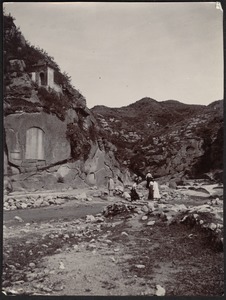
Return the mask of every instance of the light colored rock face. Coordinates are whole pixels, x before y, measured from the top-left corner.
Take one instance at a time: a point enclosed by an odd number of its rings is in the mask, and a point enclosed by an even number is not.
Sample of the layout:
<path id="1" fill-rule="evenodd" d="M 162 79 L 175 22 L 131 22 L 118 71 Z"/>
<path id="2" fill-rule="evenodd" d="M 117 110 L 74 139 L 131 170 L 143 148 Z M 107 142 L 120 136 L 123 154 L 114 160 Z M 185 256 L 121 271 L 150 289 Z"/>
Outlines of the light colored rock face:
<path id="1" fill-rule="evenodd" d="M 101 150 L 97 147 L 93 145 L 91 152 L 90 158 L 84 163 L 84 171 L 86 175 L 86 181 L 88 185 L 106 186 L 107 184 L 107 176 L 112 176 L 114 180 L 115 184 L 118 183 L 118 175 L 123 181 L 125 185 L 127 180 L 128 182 L 129 175 L 126 171 L 122 172 L 120 169 L 120 167 L 111 153 L 108 153 L 103 150 Z"/>

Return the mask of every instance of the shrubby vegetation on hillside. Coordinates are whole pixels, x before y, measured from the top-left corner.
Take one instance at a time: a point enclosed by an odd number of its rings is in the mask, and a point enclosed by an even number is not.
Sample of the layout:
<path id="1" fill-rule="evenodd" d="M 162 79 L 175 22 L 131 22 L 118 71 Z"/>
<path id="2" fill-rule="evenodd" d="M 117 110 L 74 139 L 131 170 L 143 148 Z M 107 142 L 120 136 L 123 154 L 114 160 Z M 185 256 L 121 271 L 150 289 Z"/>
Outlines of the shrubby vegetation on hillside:
<path id="1" fill-rule="evenodd" d="M 3 26 L 4 32 L 3 34 L 4 38 L 4 68 L 6 72 L 9 60 L 14 59 L 24 60 L 26 67 L 25 72 L 31 72 L 33 68 L 33 65 L 37 64 L 40 61 L 44 61 L 50 64 L 55 70 L 54 74 L 54 78 L 55 82 L 63 88 L 64 94 L 70 95 L 70 98 L 68 98 L 68 101 L 77 101 L 82 103 L 86 101 L 83 95 L 77 90 L 72 86 L 70 76 L 66 72 L 62 73 L 57 63 L 55 62 L 53 57 L 51 56 L 44 50 L 39 47 L 35 47 L 25 40 L 19 28 L 16 27 L 14 23 L 14 18 L 10 15 L 4 15 L 4 22 Z M 50 96 L 52 94 L 50 91 Z"/>
<path id="2" fill-rule="evenodd" d="M 121 163 L 126 163 L 131 171 L 143 177 L 149 168 L 156 176 L 171 175 L 181 172 L 185 172 L 188 168 L 190 171 L 190 176 L 198 176 L 203 173 L 208 172 L 217 168 L 223 169 L 223 134 L 221 128 L 223 128 L 223 114 L 222 101 L 217 101 L 208 106 L 200 105 L 190 105 L 171 100 L 161 102 L 148 98 L 144 98 L 126 107 L 118 108 L 110 108 L 102 106 L 96 106 L 92 110 L 98 121 L 100 126 L 103 124 L 109 140 L 117 147 L 116 156 Z"/>

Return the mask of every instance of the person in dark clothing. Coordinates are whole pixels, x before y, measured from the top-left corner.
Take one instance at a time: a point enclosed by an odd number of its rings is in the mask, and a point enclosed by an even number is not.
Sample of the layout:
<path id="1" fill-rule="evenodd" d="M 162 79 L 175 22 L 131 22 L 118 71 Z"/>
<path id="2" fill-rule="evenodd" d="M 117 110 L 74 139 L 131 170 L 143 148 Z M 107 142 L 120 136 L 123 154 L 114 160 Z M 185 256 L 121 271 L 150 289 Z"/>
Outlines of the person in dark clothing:
<path id="1" fill-rule="evenodd" d="M 137 175 L 134 179 L 134 181 L 138 186 L 139 182 L 139 177 Z"/>
<path id="2" fill-rule="evenodd" d="M 153 177 L 151 173 L 149 171 L 146 176 L 146 188 L 149 188 L 149 185 L 152 178 L 153 180 Z"/>
<path id="3" fill-rule="evenodd" d="M 140 200 L 140 198 L 136 190 L 136 182 L 132 187 L 130 194 L 131 200 L 131 201 Z"/>

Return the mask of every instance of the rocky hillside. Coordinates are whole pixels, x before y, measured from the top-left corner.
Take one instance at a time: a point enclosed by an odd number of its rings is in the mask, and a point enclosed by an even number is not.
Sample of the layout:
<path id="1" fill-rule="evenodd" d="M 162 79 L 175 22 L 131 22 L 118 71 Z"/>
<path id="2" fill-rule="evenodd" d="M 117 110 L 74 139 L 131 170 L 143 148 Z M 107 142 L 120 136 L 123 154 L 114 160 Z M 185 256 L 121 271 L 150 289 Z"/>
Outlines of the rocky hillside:
<path id="1" fill-rule="evenodd" d="M 32 46 L 23 36 L 19 29 L 15 26 L 13 16 L 4 16 L 4 58 L 4 169 L 4 174 L 10 177 L 13 182 L 13 188 L 36 188 L 41 189 L 71 187 L 83 184 L 106 185 L 106 175 L 111 175 L 128 183 L 134 173 L 143 177 L 148 169 L 157 177 L 176 178 L 180 181 L 185 176 L 197 178 L 204 175 L 215 179 L 222 180 L 223 168 L 223 100 L 217 101 L 207 106 L 199 105 L 187 105 L 174 100 L 159 102 L 150 98 L 144 98 L 128 106 L 119 108 L 110 108 L 103 106 L 97 106 L 90 110 L 86 107 L 86 98 L 71 84 L 69 74 L 62 73 L 60 68 L 54 60 L 45 50 Z"/>
<path id="2" fill-rule="evenodd" d="M 220 179 L 223 168 L 223 100 L 217 101 L 207 106 L 201 105 L 189 105 L 173 100 L 159 102 L 150 98 L 144 98 L 128 106 L 119 108 L 111 108 L 103 106 L 95 106 L 92 111 L 98 121 L 99 126 L 103 127 L 103 134 L 106 134 L 111 142 L 117 147 L 116 155 L 118 159 L 122 164 L 127 166 L 135 173 L 142 176 L 149 170 L 157 177 L 161 177 L 165 176 L 181 178 L 185 175 L 192 177 L 199 177 L 204 175 L 204 173 L 214 173 Z"/>
<path id="3" fill-rule="evenodd" d="M 91 112 L 86 106 L 86 98 L 71 84 L 69 75 L 61 72 L 60 68 L 51 56 L 44 50 L 33 46 L 25 39 L 20 30 L 15 26 L 13 17 L 5 14 L 4 19 L 4 118 L 4 133 L 5 137 L 4 150 L 4 173 L 11 178 L 15 188 L 27 187 L 49 188 L 56 187 L 58 183 L 62 188 L 64 183 L 70 186 L 76 182 L 101 185 L 106 183 L 105 175 L 110 175 L 123 177 L 118 164 L 112 151 L 112 145 L 99 134 L 99 127 Z M 23 174 L 32 173 L 32 178 L 39 177 L 33 182 L 26 182 L 25 178 L 31 177 Z"/>

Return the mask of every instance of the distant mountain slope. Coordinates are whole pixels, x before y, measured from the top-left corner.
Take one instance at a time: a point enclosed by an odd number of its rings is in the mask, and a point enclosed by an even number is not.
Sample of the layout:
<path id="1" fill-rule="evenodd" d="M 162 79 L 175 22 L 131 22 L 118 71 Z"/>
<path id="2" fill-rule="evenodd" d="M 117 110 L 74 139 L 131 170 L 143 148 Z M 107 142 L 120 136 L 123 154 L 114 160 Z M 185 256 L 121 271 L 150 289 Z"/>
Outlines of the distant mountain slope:
<path id="1" fill-rule="evenodd" d="M 159 102 L 150 98 L 144 98 L 136 102 L 127 106 L 119 108 L 111 108 L 103 106 L 95 106 L 91 110 L 98 121 L 100 127 L 102 127 L 102 134 L 108 138 L 117 148 L 117 158 L 125 165 L 134 172 L 143 176 L 149 168 L 156 176 L 161 176 L 179 174 L 193 174 L 193 176 L 199 175 L 203 172 L 213 171 L 217 168 L 223 169 L 223 156 L 218 156 L 216 165 L 213 157 L 209 166 L 200 168 L 199 161 L 202 161 L 211 146 L 214 145 L 215 152 L 223 147 L 221 139 L 223 124 L 223 100 L 216 101 L 207 106 L 201 105 L 191 105 L 182 103 L 174 100 L 170 100 Z"/>

